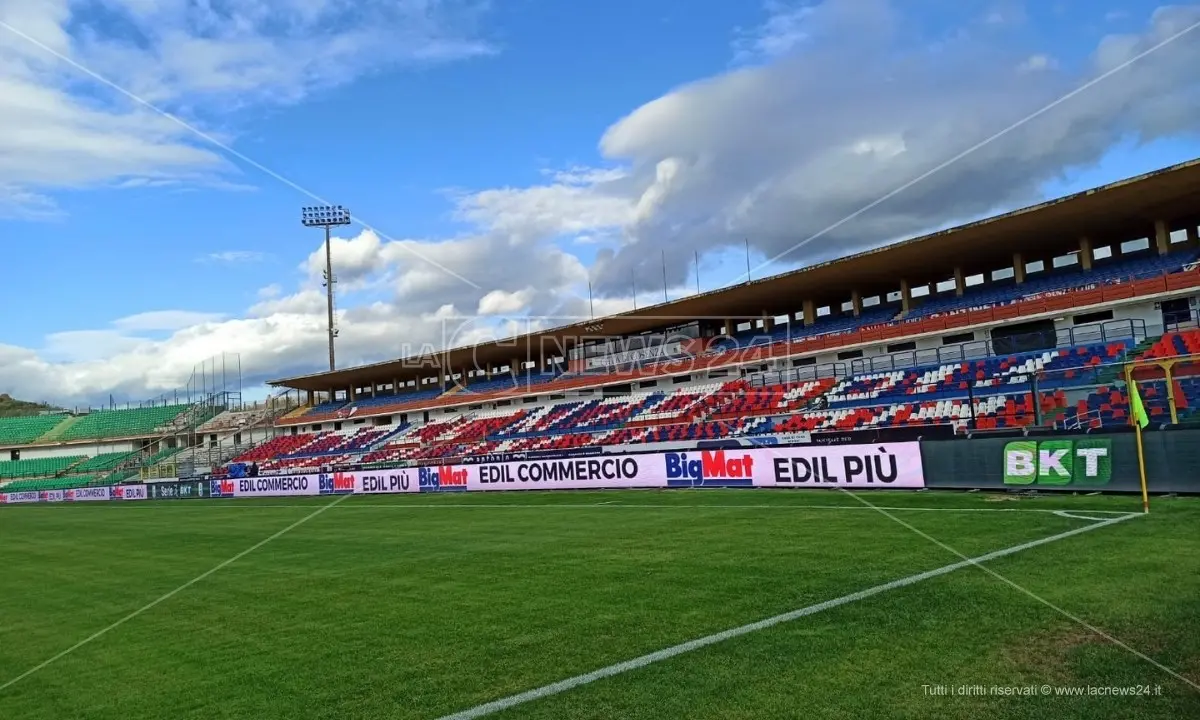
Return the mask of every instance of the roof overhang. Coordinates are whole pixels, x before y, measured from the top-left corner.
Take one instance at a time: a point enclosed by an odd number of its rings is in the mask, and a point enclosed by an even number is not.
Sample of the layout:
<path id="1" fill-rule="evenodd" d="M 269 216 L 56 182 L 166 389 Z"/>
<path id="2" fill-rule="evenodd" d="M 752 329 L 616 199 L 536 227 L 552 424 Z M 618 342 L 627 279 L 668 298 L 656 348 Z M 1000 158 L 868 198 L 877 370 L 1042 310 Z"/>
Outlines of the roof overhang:
<path id="1" fill-rule="evenodd" d="M 967 276 L 1011 265 L 1014 255 L 1020 253 L 1025 261 L 1046 260 L 1077 250 L 1083 237 L 1089 238 L 1095 248 L 1153 235 L 1155 221 L 1166 221 L 1170 230 L 1196 225 L 1200 217 L 1200 160 L 1194 160 L 1040 204 L 820 264 L 596 320 L 585 320 L 505 339 L 357 367 L 272 381 L 270 385 L 300 390 L 323 391 L 428 377 L 432 371 L 451 372 L 561 354 L 583 338 L 612 337 L 648 332 L 695 319 L 755 319 L 795 312 L 804 300 L 812 300 L 819 306 L 846 302 L 856 290 L 863 298 L 898 290 L 901 278 L 916 286 L 950 279 L 957 267 Z"/>

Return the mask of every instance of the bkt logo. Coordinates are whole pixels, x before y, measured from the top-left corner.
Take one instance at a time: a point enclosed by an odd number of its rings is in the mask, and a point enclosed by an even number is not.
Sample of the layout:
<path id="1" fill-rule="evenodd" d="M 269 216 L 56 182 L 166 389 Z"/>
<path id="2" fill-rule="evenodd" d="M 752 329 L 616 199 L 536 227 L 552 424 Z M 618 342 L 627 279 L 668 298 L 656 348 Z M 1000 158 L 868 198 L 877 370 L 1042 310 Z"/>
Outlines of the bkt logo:
<path id="1" fill-rule="evenodd" d="M 443 466 L 439 467 L 424 467 L 418 468 L 418 486 L 422 489 L 460 489 L 464 490 L 467 488 L 468 472 L 465 468 L 456 468 L 452 466 Z"/>
<path id="2" fill-rule="evenodd" d="M 1087 485 L 1106 485 L 1112 478 L 1111 440 L 1048 440 L 1039 442 L 1031 441 L 1016 441 L 1008 443 L 1004 450 L 1004 483 L 1008 485 L 1028 485 L 1036 483 L 1041 485 L 1062 486 L 1074 484 Z"/>
<path id="3" fill-rule="evenodd" d="M 353 475 L 349 473 L 334 473 L 331 475 L 323 474 L 318 477 L 319 494 L 349 494 L 354 492 L 355 486 L 355 480 Z"/>
<path id="4" fill-rule="evenodd" d="M 732 481 L 738 484 L 752 484 L 753 472 L 753 457 L 748 454 L 729 454 L 723 449 L 713 451 L 702 451 L 697 454 L 671 452 L 665 453 L 666 474 L 668 481 L 687 481 L 691 484 L 701 484 L 707 480 L 725 481 L 728 485 Z"/>
<path id="5" fill-rule="evenodd" d="M 233 497 L 235 494 L 235 482 L 232 480 L 210 480 L 210 496 L 215 497 Z"/>

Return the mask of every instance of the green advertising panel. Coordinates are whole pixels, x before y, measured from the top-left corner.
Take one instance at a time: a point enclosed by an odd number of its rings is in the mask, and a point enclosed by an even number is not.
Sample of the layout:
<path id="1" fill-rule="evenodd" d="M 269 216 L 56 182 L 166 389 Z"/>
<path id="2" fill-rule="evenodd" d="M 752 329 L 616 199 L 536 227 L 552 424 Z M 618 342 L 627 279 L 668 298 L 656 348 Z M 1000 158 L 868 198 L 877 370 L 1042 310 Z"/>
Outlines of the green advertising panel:
<path id="1" fill-rule="evenodd" d="M 1112 476 L 1112 441 L 1105 439 L 1092 440 L 1073 440 L 1015 441 L 1007 443 L 1004 448 L 1004 472 L 1003 481 L 1005 485 L 1088 486 L 1102 486 L 1108 484 Z"/>

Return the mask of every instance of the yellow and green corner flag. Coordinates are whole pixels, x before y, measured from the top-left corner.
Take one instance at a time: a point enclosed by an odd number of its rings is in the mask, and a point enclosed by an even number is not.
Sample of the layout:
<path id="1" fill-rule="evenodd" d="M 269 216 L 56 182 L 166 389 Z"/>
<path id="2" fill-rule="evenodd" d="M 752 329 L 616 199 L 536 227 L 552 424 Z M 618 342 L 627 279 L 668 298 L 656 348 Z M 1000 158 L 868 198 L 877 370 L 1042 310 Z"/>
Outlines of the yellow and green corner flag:
<path id="1" fill-rule="evenodd" d="M 1145 409 L 1136 381 L 1131 378 L 1128 389 L 1129 393 L 1132 418 L 1140 428 L 1145 429 L 1150 423 L 1149 417 Z"/>

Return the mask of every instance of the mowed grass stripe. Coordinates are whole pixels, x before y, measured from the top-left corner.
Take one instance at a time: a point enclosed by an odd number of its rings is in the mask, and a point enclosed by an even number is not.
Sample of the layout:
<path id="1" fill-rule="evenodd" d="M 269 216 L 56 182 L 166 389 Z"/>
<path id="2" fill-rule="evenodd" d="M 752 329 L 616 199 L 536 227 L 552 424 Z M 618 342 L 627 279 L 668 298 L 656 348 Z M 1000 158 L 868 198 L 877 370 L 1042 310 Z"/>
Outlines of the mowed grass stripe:
<path id="1" fill-rule="evenodd" d="M 602 668 L 445 716 L 439 720 L 472 720 L 569 691 L 600 680 L 629 672 L 713 645 L 867 599 L 963 569 L 1132 519 L 1137 515 L 1126 515 L 971 558 L 900 578 L 815 604 L 698 638 Z"/>
<path id="2" fill-rule="evenodd" d="M 898 717 L 928 720 L 989 718 L 996 720 L 1172 720 L 1200 717 L 1200 693 L 982 572 L 966 569 L 791 623 L 782 624 L 495 714 L 495 720 L 652 720 L 685 717 L 691 720 L 750 720 L 787 717 L 887 720 Z M 1200 537 L 1189 530 L 1200 517 L 1186 517 L 1137 520 L 988 563 L 997 571 L 1194 679 L 1200 672 Z M 1159 693 L 1149 696 L 1040 697 L 933 694 L 922 685 L 1036 687 L 1080 687 L 1149 686 Z"/>
<path id="3" fill-rule="evenodd" d="M 207 570 L 83 639 L 71 646 L 0 685 L 1 692 L 93 641 L 173 597 L 179 593 L 255 551 L 321 514 L 344 500 L 345 496 L 336 498 L 309 514 Z"/>
<path id="4" fill-rule="evenodd" d="M 822 600 L 945 563 L 944 553 L 881 516 L 856 513 L 770 514 L 754 508 L 680 512 L 669 509 L 611 513 L 460 513 L 408 514 L 346 512 L 352 499 L 95 642 L 0 695 L 0 717 L 71 718 L 87 707 L 89 717 L 373 717 L 425 718 L 540 684 L 740 623 Z M 925 513 L 913 521 L 973 554 L 1081 526 L 1081 522 L 1049 515 Z M 263 520 L 257 513 L 214 514 L 223 528 L 243 532 Z M 143 584 L 171 569 L 152 562 L 125 580 Z M 163 530 L 152 513 L 130 513 L 127 522 Z M 16 663 L 20 646 L 0 646 L 0 666 Z M 214 533 L 201 512 L 186 514 L 187 526 Z M 180 563 L 199 548 L 180 549 Z M 60 618 L 36 617 L 49 628 Z M 168 510 L 158 517 L 185 518 Z"/>

